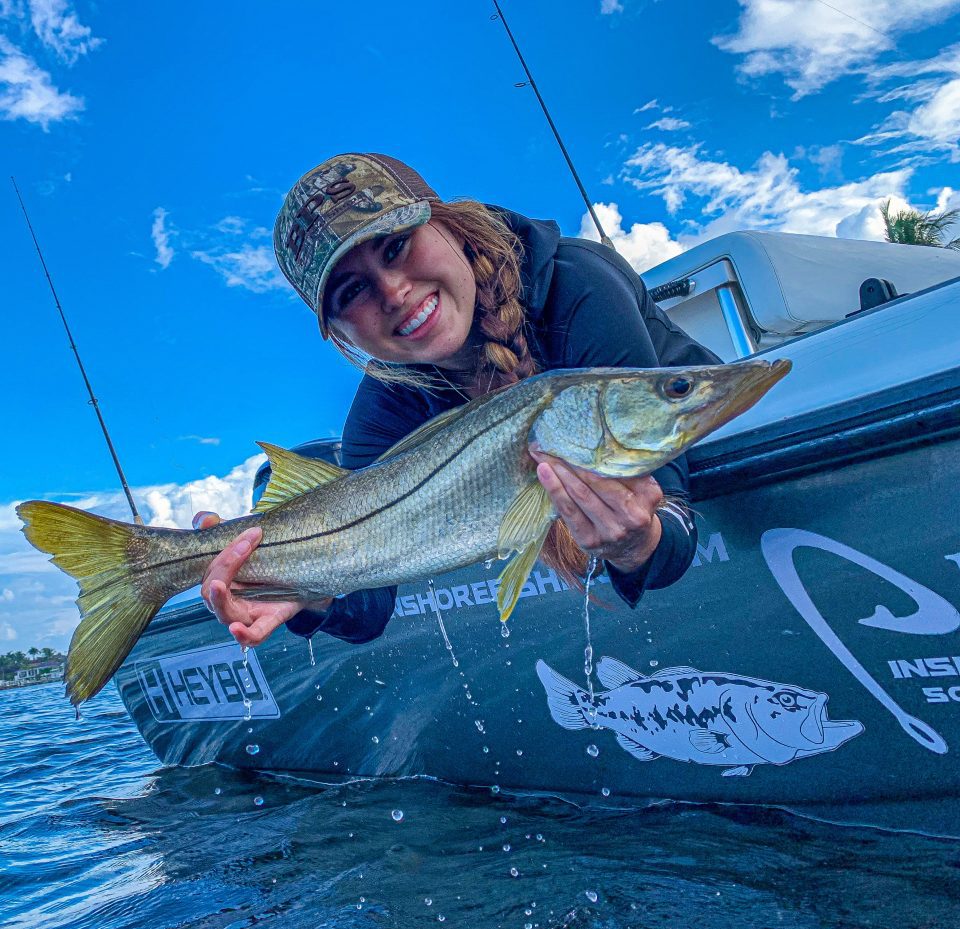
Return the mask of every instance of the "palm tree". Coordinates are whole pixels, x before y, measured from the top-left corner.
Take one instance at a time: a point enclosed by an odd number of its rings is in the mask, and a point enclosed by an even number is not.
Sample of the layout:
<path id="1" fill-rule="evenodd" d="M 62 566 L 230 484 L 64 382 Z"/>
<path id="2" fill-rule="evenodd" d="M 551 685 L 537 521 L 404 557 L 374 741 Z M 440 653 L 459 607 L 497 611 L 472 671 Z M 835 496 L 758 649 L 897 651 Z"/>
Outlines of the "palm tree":
<path id="1" fill-rule="evenodd" d="M 960 237 L 945 242 L 945 231 L 960 219 L 960 209 L 938 212 L 934 211 L 924 212 L 911 209 L 903 210 L 891 216 L 890 207 L 892 201 L 888 200 L 879 207 L 885 226 L 886 240 L 890 243 L 942 247 L 960 250 Z"/>

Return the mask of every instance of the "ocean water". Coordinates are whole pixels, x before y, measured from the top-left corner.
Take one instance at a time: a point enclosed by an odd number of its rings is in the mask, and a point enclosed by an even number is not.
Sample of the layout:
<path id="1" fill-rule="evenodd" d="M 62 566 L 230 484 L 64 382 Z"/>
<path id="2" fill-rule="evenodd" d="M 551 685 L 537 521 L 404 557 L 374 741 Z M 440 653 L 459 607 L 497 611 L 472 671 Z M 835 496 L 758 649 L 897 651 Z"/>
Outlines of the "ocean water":
<path id="1" fill-rule="evenodd" d="M 960 841 L 828 825 L 778 811 L 665 804 L 638 811 L 586 810 L 556 798 L 515 797 L 453 787 L 424 779 L 325 786 L 208 766 L 197 769 L 162 768 L 140 738 L 112 686 L 87 706 L 79 722 L 56 684 L 0 693 L 0 923 L 5 929 L 83 927 L 91 929 L 272 926 L 294 929 L 425 926 L 608 929 L 672 926 L 711 929 L 854 927 L 948 929 L 960 926 Z"/>

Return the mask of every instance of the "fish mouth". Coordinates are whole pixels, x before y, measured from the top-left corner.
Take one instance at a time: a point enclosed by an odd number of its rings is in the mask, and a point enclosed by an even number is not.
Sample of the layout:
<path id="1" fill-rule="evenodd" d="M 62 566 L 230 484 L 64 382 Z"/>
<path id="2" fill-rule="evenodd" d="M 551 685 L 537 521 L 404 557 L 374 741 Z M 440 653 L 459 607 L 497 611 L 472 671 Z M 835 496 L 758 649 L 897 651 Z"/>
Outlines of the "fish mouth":
<path id="1" fill-rule="evenodd" d="M 742 380 L 737 391 L 720 406 L 710 426 L 710 431 L 717 429 L 731 421 L 756 404 L 774 385 L 785 377 L 792 370 L 792 362 L 788 359 L 778 359 L 771 362 L 758 360 L 738 363 L 730 366 L 732 368 L 749 366 L 750 370 L 741 373 Z"/>
<path id="2" fill-rule="evenodd" d="M 822 745 L 824 741 L 824 721 L 826 697 L 821 694 L 809 708 L 806 717 L 800 727 L 800 733 L 803 738 L 813 745 Z"/>

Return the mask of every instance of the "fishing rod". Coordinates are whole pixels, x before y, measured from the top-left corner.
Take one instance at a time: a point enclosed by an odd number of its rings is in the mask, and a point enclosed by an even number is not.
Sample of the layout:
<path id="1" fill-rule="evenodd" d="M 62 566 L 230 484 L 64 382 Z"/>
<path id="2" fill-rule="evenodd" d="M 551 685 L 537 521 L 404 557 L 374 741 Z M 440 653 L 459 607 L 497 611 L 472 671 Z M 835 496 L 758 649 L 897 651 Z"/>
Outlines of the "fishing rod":
<path id="1" fill-rule="evenodd" d="M 534 91 L 541 107 L 585 203 L 591 217 L 599 233 L 601 242 L 614 249 L 613 243 L 606 234 L 595 211 L 585 188 L 578 174 L 543 98 L 528 67 L 512 32 L 509 27 L 497 0 L 492 0 L 497 12 L 491 15 L 490 19 L 494 21 L 499 19 L 504 27 L 527 77 L 527 82 Z M 525 84 L 521 83 L 514 86 L 521 87 Z"/>
<path id="2" fill-rule="evenodd" d="M 133 516 L 134 522 L 138 525 L 143 525 L 143 521 L 138 511 L 100 409 L 81 359 L 78 349 L 74 341 L 64 313 L 19 189 L 13 176 L 11 180 L 40 260 L 45 275 L 70 344 L 74 354 L 90 398 L 89 403 L 93 406 Z"/>

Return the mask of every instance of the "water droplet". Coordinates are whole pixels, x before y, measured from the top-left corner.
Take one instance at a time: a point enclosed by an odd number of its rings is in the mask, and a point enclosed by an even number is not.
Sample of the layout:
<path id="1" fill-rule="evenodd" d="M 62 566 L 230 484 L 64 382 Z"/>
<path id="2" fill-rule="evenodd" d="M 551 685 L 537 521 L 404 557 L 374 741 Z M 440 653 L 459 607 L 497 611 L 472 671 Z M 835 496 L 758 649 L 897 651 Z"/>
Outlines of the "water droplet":
<path id="1" fill-rule="evenodd" d="M 483 746 L 483 753 L 489 753 L 489 749 L 488 746 Z"/>
<path id="2" fill-rule="evenodd" d="M 542 842 L 543 840 L 543 835 L 539 833 L 537 834 L 536 835 L 536 840 Z"/>
<path id="3" fill-rule="evenodd" d="M 321 694 L 317 694 L 316 696 L 316 700 L 318 701 L 322 701 L 323 698 Z"/>
<path id="4" fill-rule="evenodd" d="M 216 787 L 214 790 L 214 794 L 219 796 L 220 794 L 221 796 L 222 791 L 220 787 Z"/>
<path id="5" fill-rule="evenodd" d="M 533 927 L 532 923 L 528 922 L 524 924 L 524 929 L 533 929 Z"/>
<path id="6" fill-rule="evenodd" d="M 523 752 L 519 748 L 516 752 L 517 756 L 522 756 Z"/>
<path id="7" fill-rule="evenodd" d="M 445 920 L 445 916 L 439 913 L 437 918 L 439 922 L 444 922 Z"/>
<path id="8" fill-rule="evenodd" d="M 509 637 L 510 631 L 508 626 L 506 622 L 501 623 L 501 628 L 500 633 L 503 638 Z"/>
<path id="9" fill-rule="evenodd" d="M 504 852 L 508 852 L 512 849 L 509 843 L 505 843 L 502 847 Z"/>
<path id="10" fill-rule="evenodd" d="M 601 792 L 604 797 L 608 797 L 610 796 L 610 792 L 609 788 L 605 787 L 603 787 L 601 791 Z"/>
<path id="11" fill-rule="evenodd" d="M 495 795 L 500 793 L 500 789 L 499 785 L 492 785 L 490 789 L 490 792 Z"/>
<path id="12" fill-rule="evenodd" d="M 425 898 L 424 901 L 425 905 L 430 906 L 431 906 L 433 902 L 431 898 Z"/>
<path id="13" fill-rule="evenodd" d="M 481 734 L 485 733 L 485 729 L 482 720 L 478 719 L 474 721 L 477 729 Z"/>
<path id="14" fill-rule="evenodd" d="M 517 868 L 515 867 L 511 867 L 510 872 L 511 876 L 515 878 L 519 877 L 519 872 Z"/>
<path id="15" fill-rule="evenodd" d="M 599 750 L 595 744 L 588 745 L 586 750 L 588 755 L 592 757 L 597 757 L 599 754 Z"/>
<path id="16" fill-rule="evenodd" d="M 380 739 L 376 736 L 373 736 L 371 740 L 374 744 L 379 744 Z"/>
<path id="17" fill-rule="evenodd" d="M 391 814 L 394 821 L 399 822 L 403 820 L 404 816 L 403 810 L 398 809 L 394 809 Z"/>
<path id="18" fill-rule="evenodd" d="M 246 744 L 246 753 L 252 756 L 258 754 L 260 750 L 259 744 Z"/>
<path id="19" fill-rule="evenodd" d="M 493 564 L 493 559 L 491 558 L 492 559 L 487 559 L 484 563 L 484 567 L 486 570 L 490 570 Z"/>
<path id="20" fill-rule="evenodd" d="M 505 816 L 501 816 L 500 819 L 500 823 L 502 824 L 506 824 L 507 820 L 507 818 Z"/>
<path id="21" fill-rule="evenodd" d="M 253 801 L 256 806 L 261 806 L 264 804 L 264 800 L 262 796 L 255 796 Z"/>
<path id="22" fill-rule="evenodd" d="M 585 891 L 585 895 L 591 903 L 596 903 L 598 899 L 598 894 L 591 890 Z"/>
<path id="23" fill-rule="evenodd" d="M 365 898 L 361 896 L 359 899 L 360 901 L 360 903 L 365 903 Z"/>
<path id="24" fill-rule="evenodd" d="M 253 728 L 252 727 L 248 727 L 247 731 L 248 733 L 249 734 L 253 732 Z"/>
<path id="25" fill-rule="evenodd" d="M 528 909 L 525 909 L 524 913 L 527 917 L 532 915 L 532 911 L 530 908 L 526 908 Z"/>
<path id="26" fill-rule="evenodd" d="M 312 637 L 307 639 L 309 659 L 310 666 L 314 667 L 316 664 L 313 647 Z"/>

